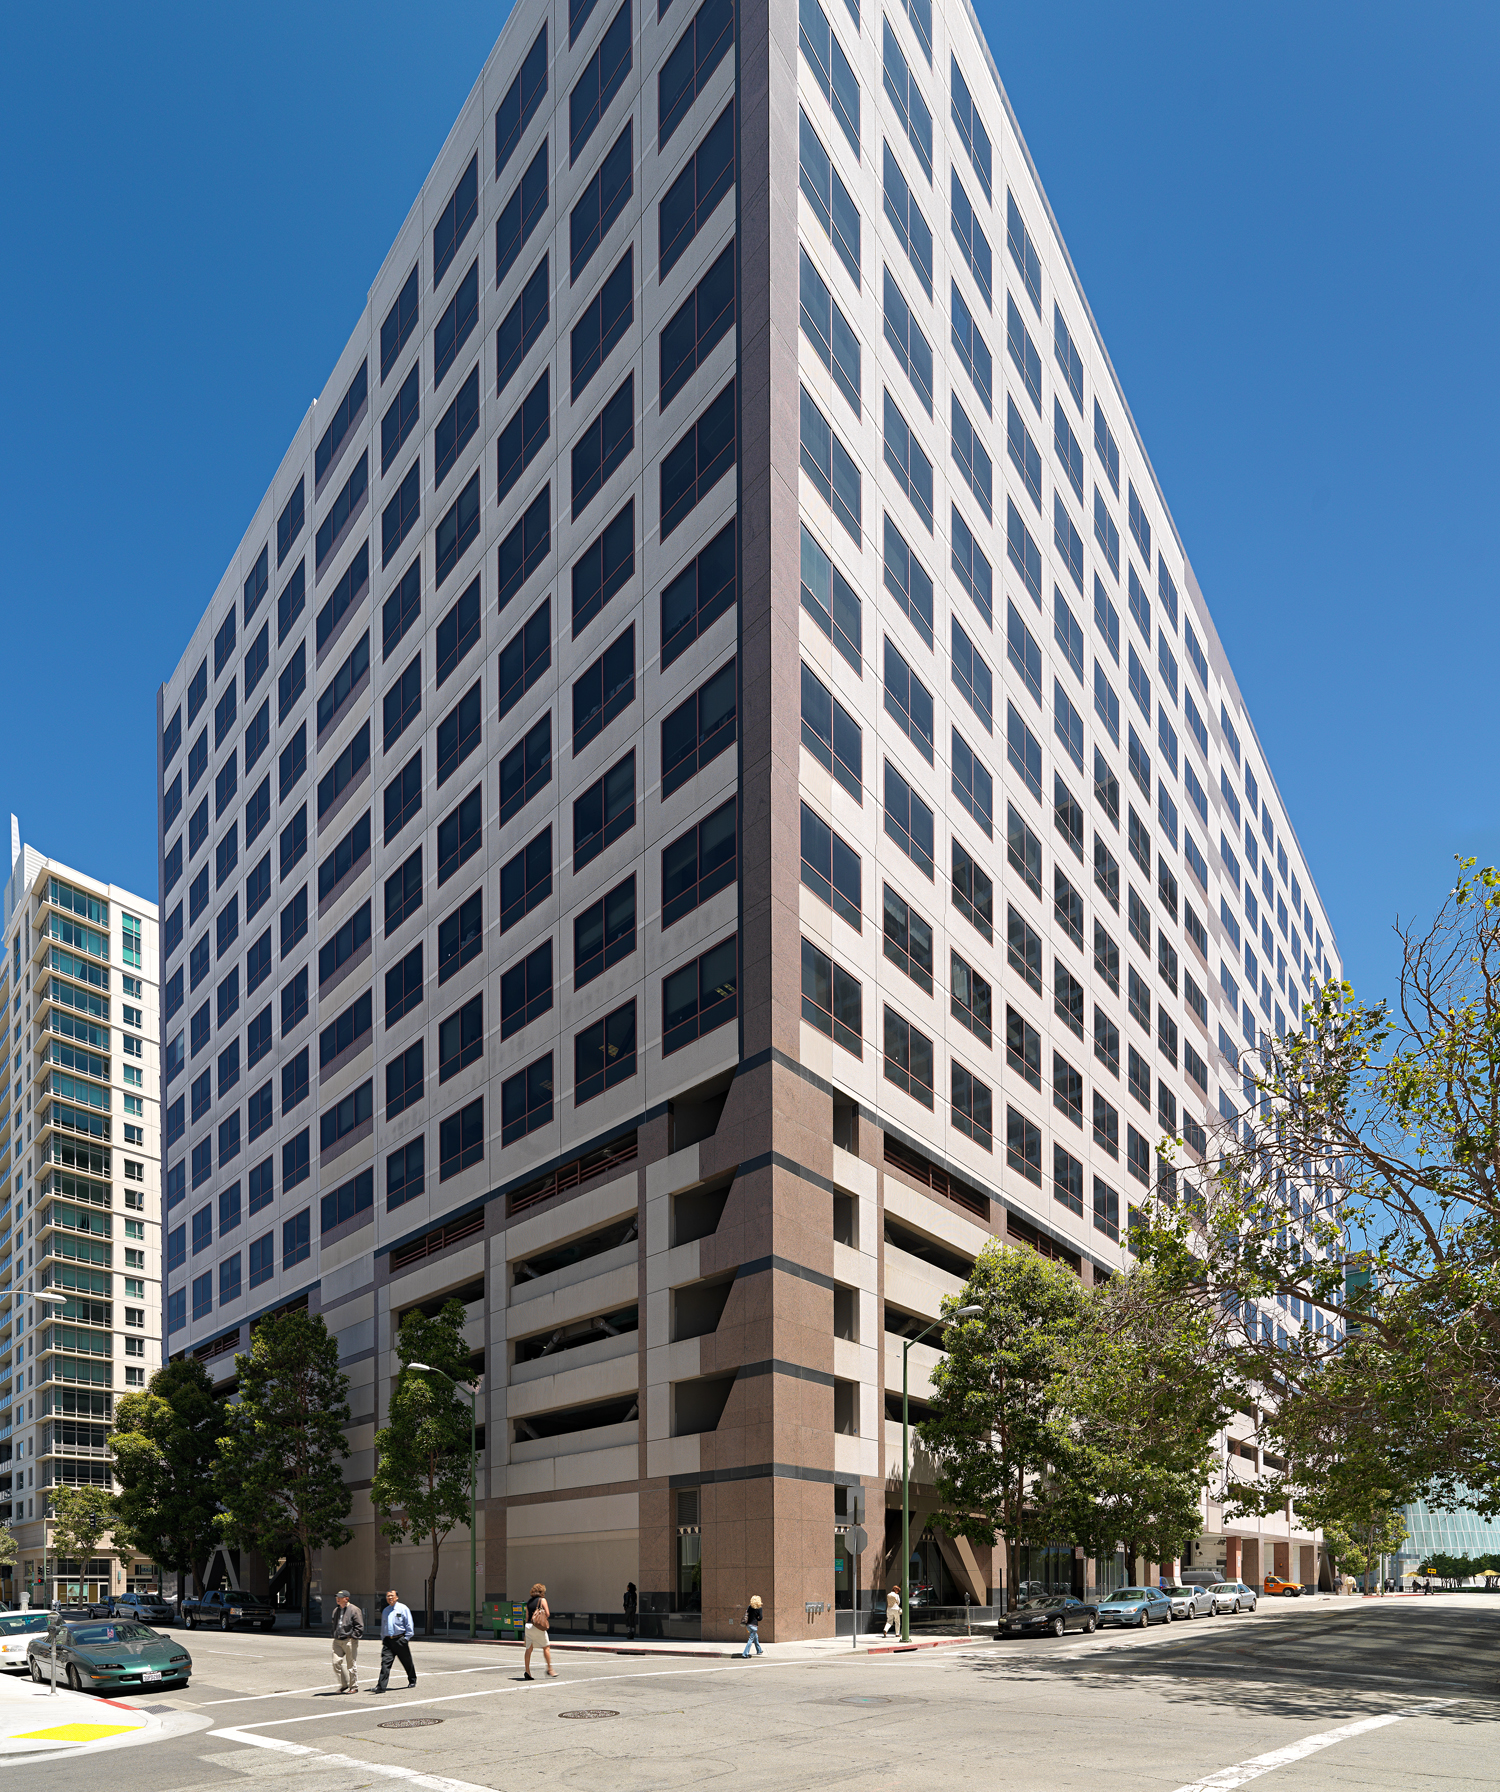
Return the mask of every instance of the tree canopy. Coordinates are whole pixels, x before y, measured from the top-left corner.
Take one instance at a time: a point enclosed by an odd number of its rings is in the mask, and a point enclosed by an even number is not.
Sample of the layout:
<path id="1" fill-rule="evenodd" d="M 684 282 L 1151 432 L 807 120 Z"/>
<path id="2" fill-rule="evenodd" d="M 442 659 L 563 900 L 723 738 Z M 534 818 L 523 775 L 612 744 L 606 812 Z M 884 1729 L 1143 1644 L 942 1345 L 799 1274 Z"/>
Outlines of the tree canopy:
<path id="1" fill-rule="evenodd" d="M 70 1487 L 58 1486 L 52 1489 L 50 1496 L 53 1513 L 53 1547 L 58 1557 L 76 1559 L 80 1565 L 80 1572 L 86 1574 L 89 1561 L 93 1559 L 103 1536 L 110 1531 L 116 1517 L 115 1501 L 108 1489 L 95 1486 Z"/>
<path id="2" fill-rule="evenodd" d="M 205 1366 L 195 1358 L 167 1364 L 154 1373 L 147 1389 L 120 1397 L 110 1440 L 119 1487 L 119 1523 L 140 1553 L 181 1576 L 190 1574 L 201 1591 L 200 1576 L 218 1535 L 216 1520 L 220 1508 L 215 1486 L 218 1443 L 225 1426 L 225 1402 L 214 1391 Z"/>
<path id="3" fill-rule="evenodd" d="M 1226 1389 L 1202 1363 L 1205 1328 L 1200 1311 L 1145 1270 L 1087 1290 L 1073 1272 L 1031 1250 L 995 1242 L 984 1248 L 963 1291 L 949 1306 L 978 1305 L 979 1315 L 950 1321 L 942 1337 L 946 1353 L 933 1368 L 933 1410 L 918 1429 L 935 1462 L 943 1528 L 985 1545 L 1003 1538 L 1013 1585 L 1018 1546 L 1065 1538 L 1099 1554 L 1124 1543 L 1131 1559 L 1170 1560 L 1203 1528 L 1202 1489 L 1211 1465 L 1213 1438 L 1225 1415 Z"/>
<path id="4" fill-rule="evenodd" d="M 1347 983 L 1324 985 L 1285 1038 L 1262 1037 L 1238 1062 L 1243 1100 L 1211 1130 L 1163 1143 L 1154 1195 L 1142 1204 L 1134 1236 L 1144 1261 L 1200 1307 L 1211 1351 L 1234 1380 L 1265 1393 L 1262 1431 L 1289 1465 L 1250 1496 L 1264 1510 L 1291 1497 L 1305 1518 L 1354 1533 L 1370 1521 L 1364 1490 L 1383 1487 L 1395 1506 L 1420 1494 L 1433 1504 L 1500 1510 L 1500 1133 L 1500 872 L 1464 860 L 1452 891 L 1429 928 L 1398 922 L 1403 966 L 1392 1003 L 1360 1003 Z"/>
<path id="5" fill-rule="evenodd" d="M 462 1302 L 451 1298 L 432 1319 L 419 1312 L 409 1314 L 399 1329 L 396 1346 L 400 1366 L 392 1392 L 388 1421 L 376 1436 L 377 1466 L 370 1493 L 385 1535 L 398 1544 L 409 1536 L 430 1540 L 431 1557 L 426 1606 L 430 1627 L 442 1542 L 455 1527 L 469 1523 L 471 1478 L 471 1407 L 458 1391 L 476 1383 L 464 1334 L 465 1312 Z M 419 1362 L 441 1372 L 433 1375 L 409 1366 Z"/>
<path id="6" fill-rule="evenodd" d="M 221 1534 L 231 1542 L 256 1548 L 271 1559 L 299 1545 L 302 1558 L 304 1622 L 310 1610 L 310 1579 L 306 1571 L 314 1548 L 343 1546 L 353 1535 L 346 1522 L 353 1501 L 341 1468 L 349 1450 L 345 1433 L 352 1416 L 347 1400 L 348 1380 L 338 1367 L 338 1345 L 321 1316 L 295 1311 L 265 1318 L 254 1330 L 250 1353 L 237 1354 L 238 1398 L 225 1412 L 225 1429 L 219 1441 L 215 1484 L 223 1510 L 218 1521 Z"/>

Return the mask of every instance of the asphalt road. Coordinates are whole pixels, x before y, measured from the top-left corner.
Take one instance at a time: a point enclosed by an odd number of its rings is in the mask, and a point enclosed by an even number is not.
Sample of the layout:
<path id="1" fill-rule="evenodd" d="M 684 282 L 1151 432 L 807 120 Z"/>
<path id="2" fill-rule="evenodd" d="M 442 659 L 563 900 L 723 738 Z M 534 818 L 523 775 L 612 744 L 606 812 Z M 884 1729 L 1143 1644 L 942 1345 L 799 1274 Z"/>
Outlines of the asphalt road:
<path id="1" fill-rule="evenodd" d="M 522 1683 L 517 1650 L 417 1641 L 418 1687 L 377 1696 L 333 1694 L 326 1641 L 316 1636 L 195 1634 L 192 1688 L 143 1699 L 183 1733 L 88 1755 L 0 1762 L 36 1787 L 71 1792 L 106 1775 L 110 1792 L 183 1792 L 257 1785 L 294 1792 L 344 1792 L 409 1784 L 447 1792 L 539 1786 L 603 1792 L 666 1792 L 718 1782 L 751 1792 L 848 1786 L 1017 1787 L 1097 1792 L 1102 1780 L 1131 1792 L 1223 1792 L 1264 1777 L 1266 1792 L 1493 1788 L 1500 1779 L 1500 1598 L 1456 1595 L 1423 1600 L 1265 1603 L 1257 1614 L 1101 1637 L 965 1643 L 916 1653 L 873 1656 L 783 1648 L 754 1661 L 557 1653 L 560 1679 Z M 366 1645 L 361 1668 L 372 1680 L 379 1648 Z"/>

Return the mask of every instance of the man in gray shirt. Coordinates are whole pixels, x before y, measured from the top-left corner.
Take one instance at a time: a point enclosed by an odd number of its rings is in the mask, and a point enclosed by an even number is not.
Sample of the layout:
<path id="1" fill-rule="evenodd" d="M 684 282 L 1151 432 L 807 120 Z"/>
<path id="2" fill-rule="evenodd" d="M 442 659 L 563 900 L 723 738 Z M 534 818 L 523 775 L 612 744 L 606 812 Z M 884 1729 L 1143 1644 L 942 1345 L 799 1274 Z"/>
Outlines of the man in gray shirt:
<path id="1" fill-rule="evenodd" d="M 337 1595 L 332 1634 L 333 1668 L 341 1693 L 357 1692 L 357 1652 L 364 1625 L 362 1610 L 352 1604 L 347 1590 L 340 1590 Z"/>

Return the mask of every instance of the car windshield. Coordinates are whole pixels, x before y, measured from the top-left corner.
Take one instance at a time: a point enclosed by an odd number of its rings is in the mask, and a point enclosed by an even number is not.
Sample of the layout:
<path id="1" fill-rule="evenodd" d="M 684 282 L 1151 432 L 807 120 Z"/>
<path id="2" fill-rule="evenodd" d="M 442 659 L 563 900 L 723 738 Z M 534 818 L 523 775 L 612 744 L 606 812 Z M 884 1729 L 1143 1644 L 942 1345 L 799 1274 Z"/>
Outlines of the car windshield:
<path id="1" fill-rule="evenodd" d="M 0 1635 L 16 1635 L 45 1630 L 47 1626 L 46 1613 L 33 1613 L 0 1615 Z"/>
<path id="2" fill-rule="evenodd" d="M 1238 1590 L 1234 1583 L 1217 1583 L 1209 1590 L 1214 1593 L 1224 1593 L 1235 1592 Z"/>
<path id="3" fill-rule="evenodd" d="M 85 1646 L 123 1642 L 136 1642 L 154 1640 L 155 1633 L 145 1625 L 128 1622 L 117 1622 L 105 1624 L 77 1625 L 72 1627 L 72 1639 L 80 1645 Z"/>
<path id="4" fill-rule="evenodd" d="M 1109 1595 L 1105 1603 L 1136 1603 L 1148 1597 L 1144 1588 L 1122 1588 Z"/>

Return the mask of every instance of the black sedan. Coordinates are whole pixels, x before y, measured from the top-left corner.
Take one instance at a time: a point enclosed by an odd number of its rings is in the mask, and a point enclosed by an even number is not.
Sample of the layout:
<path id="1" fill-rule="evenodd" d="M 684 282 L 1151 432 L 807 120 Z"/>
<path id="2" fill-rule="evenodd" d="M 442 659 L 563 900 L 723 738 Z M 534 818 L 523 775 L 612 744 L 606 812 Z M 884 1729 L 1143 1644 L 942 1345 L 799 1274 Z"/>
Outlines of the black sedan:
<path id="1" fill-rule="evenodd" d="M 1000 1627 L 1000 1633 L 1009 1636 L 1049 1633 L 1061 1638 L 1068 1629 L 1092 1633 L 1098 1626 L 1098 1607 L 1069 1596 L 1047 1596 L 1027 1600 L 1008 1616 Z"/>
<path id="2" fill-rule="evenodd" d="M 172 1604 L 160 1596 L 140 1593 L 128 1593 L 110 1598 L 105 1616 L 134 1619 L 148 1626 L 168 1625 L 174 1622 L 176 1614 Z"/>

